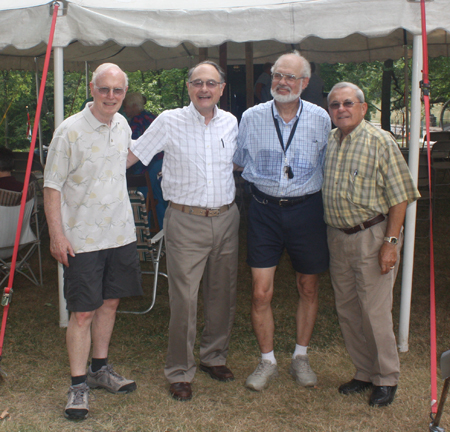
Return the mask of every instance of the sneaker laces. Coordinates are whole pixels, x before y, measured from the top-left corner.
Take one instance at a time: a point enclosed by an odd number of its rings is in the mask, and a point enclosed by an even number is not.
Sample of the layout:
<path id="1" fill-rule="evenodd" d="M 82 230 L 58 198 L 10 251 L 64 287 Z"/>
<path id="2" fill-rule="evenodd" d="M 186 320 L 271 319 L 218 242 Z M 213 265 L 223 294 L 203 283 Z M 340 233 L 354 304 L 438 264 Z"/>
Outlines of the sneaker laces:
<path id="1" fill-rule="evenodd" d="M 298 368 L 300 372 L 308 372 L 312 371 L 312 370 L 309 364 L 309 359 L 307 358 L 305 359 L 299 359 L 296 361 Z"/>
<path id="2" fill-rule="evenodd" d="M 124 380 L 124 378 L 113 370 L 112 364 L 108 364 L 106 367 L 106 372 L 111 376 L 119 380 L 120 381 Z"/>
<path id="3" fill-rule="evenodd" d="M 267 363 L 267 361 L 261 361 L 258 365 L 253 375 L 258 376 L 259 376 L 263 375 L 266 371 L 272 364 L 271 362 Z"/>
<path id="4" fill-rule="evenodd" d="M 80 388 L 72 387 L 72 388 L 74 391 L 74 396 L 73 405 L 80 405 L 83 403 L 84 395 L 88 390 L 88 389 L 87 385 L 81 385 Z"/>

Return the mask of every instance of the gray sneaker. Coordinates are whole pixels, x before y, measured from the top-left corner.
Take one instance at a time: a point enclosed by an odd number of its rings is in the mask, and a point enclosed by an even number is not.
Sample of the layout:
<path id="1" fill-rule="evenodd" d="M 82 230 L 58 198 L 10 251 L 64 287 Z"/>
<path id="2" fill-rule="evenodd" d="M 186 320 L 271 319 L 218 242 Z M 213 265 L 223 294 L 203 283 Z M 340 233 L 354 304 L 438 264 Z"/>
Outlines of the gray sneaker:
<path id="1" fill-rule="evenodd" d="M 292 360 L 289 372 L 293 375 L 296 381 L 300 386 L 309 387 L 315 386 L 317 383 L 317 376 L 311 368 L 309 362 L 308 355 L 298 355 Z"/>
<path id="2" fill-rule="evenodd" d="M 256 391 L 260 391 L 268 387 L 269 384 L 272 379 L 278 377 L 277 365 L 272 363 L 268 360 L 261 360 L 254 372 L 247 378 L 245 385 L 248 388 Z"/>
<path id="3" fill-rule="evenodd" d="M 107 390 L 112 393 L 128 393 L 134 391 L 137 387 L 135 382 L 131 380 L 126 379 L 118 374 L 113 370 L 112 365 L 107 365 L 102 367 L 101 369 L 94 373 L 93 373 L 90 365 L 87 375 L 87 384 L 91 389 L 98 388 L 103 388 Z"/>
<path id="4" fill-rule="evenodd" d="M 83 420 L 88 417 L 89 407 L 88 399 L 89 395 L 89 388 L 86 382 L 78 385 L 70 387 L 68 393 L 68 402 L 65 408 L 64 414 L 66 418 L 73 420 Z"/>

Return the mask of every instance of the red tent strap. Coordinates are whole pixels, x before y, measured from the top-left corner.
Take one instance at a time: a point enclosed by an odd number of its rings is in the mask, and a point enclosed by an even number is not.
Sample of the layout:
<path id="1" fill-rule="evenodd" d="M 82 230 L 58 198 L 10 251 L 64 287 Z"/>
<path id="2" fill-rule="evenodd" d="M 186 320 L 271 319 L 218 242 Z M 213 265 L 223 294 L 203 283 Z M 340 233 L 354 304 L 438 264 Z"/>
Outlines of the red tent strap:
<path id="1" fill-rule="evenodd" d="M 431 410 L 433 414 L 437 413 L 437 362 L 436 327 L 435 290 L 434 246 L 433 234 L 432 203 L 431 164 L 430 135 L 430 106 L 429 93 L 430 85 L 429 80 L 428 51 L 426 25 L 425 0 L 421 0 L 422 39 L 423 45 L 423 79 L 421 83 L 423 95 L 425 111 L 427 146 L 428 173 L 429 183 L 429 203 L 430 225 L 430 367 L 431 389 Z"/>
<path id="2" fill-rule="evenodd" d="M 57 14 L 60 5 L 55 1 L 54 6 L 51 26 L 45 59 L 36 112 L 32 137 L 28 159 L 21 202 L 21 207 L 18 221 L 14 247 L 13 252 L 9 277 L 8 284 L 4 291 L 2 298 L 2 304 L 4 308 L 0 333 L 0 361 L 1 359 L 5 332 L 6 324 L 11 298 L 18 251 L 20 242 L 21 231 L 26 202 L 30 176 L 37 134 L 45 87 L 52 48 L 53 38 L 55 30 Z"/>

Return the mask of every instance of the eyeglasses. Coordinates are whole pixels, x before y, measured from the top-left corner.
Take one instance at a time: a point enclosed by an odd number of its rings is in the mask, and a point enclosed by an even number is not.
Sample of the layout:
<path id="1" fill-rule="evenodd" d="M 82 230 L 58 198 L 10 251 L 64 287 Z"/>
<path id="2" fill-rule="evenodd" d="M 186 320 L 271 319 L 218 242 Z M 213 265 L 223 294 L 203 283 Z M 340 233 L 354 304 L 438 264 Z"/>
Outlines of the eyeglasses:
<path id="1" fill-rule="evenodd" d="M 306 78 L 304 77 L 296 77 L 295 75 L 291 74 L 273 73 L 272 76 L 272 80 L 275 81 L 282 81 L 280 80 L 284 77 L 287 83 L 293 83 L 297 80 Z"/>
<path id="2" fill-rule="evenodd" d="M 94 86 L 99 92 L 101 95 L 105 96 L 109 95 L 111 91 L 113 92 L 114 96 L 121 96 L 125 93 L 125 89 L 123 88 L 118 88 L 100 87 Z"/>
<path id="3" fill-rule="evenodd" d="M 351 108 L 357 103 L 364 103 L 362 102 L 344 101 L 343 103 L 335 102 L 331 102 L 333 103 L 329 104 L 329 108 L 333 110 L 337 110 L 339 109 L 341 105 L 345 108 Z"/>
<path id="4" fill-rule="evenodd" d="M 190 84 L 196 88 L 202 88 L 205 83 L 206 85 L 206 87 L 210 89 L 213 89 L 217 87 L 219 85 L 224 83 L 222 82 L 218 82 L 214 80 L 210 79 L 212 80 L 202 81 L 201 79 L 197 79 L 193 81 L 189 81 L 189 85 Z"/>

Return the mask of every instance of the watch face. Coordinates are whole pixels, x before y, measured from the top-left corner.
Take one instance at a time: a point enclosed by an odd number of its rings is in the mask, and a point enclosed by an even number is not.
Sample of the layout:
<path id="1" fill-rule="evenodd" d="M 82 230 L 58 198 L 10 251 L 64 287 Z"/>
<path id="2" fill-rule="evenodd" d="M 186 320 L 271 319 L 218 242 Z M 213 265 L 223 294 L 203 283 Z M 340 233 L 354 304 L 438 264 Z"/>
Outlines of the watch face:
<path id="1" fill-rule="evenodd" d="M 386 237 L 385 236 L 384 241 L 394 244 L 398 244 L 398 239 L 395 237 Z"/>

